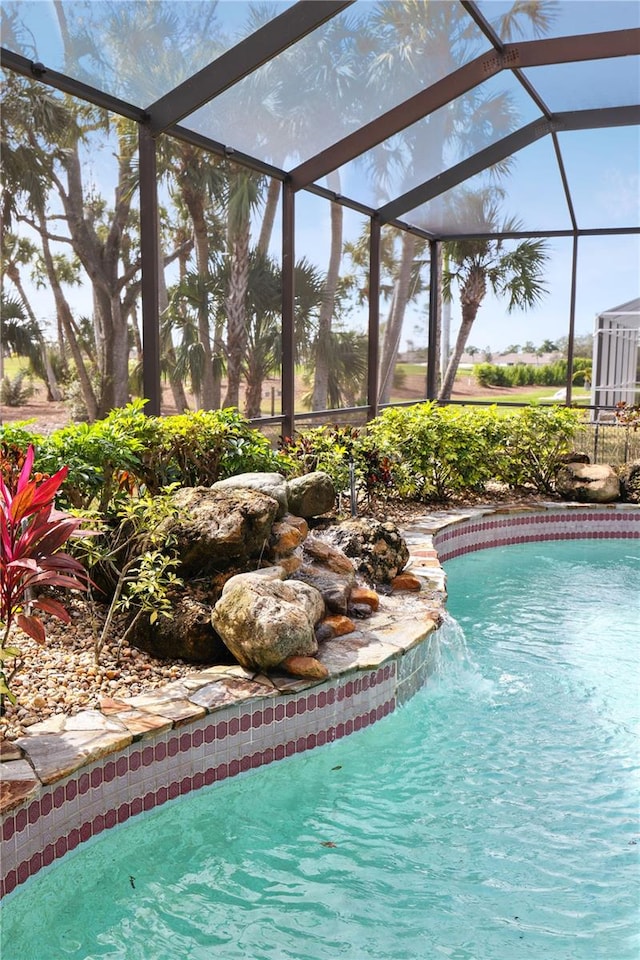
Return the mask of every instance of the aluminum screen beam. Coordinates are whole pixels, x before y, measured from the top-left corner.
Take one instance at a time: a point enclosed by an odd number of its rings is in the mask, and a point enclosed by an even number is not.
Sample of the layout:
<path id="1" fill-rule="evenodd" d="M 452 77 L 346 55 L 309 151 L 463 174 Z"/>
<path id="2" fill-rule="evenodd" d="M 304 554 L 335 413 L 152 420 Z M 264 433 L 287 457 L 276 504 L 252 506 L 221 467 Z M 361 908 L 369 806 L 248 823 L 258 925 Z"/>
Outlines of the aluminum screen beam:
<path id="1" fill-rule="evenodd" d="M 157 183 L 156 144 L 145 125 L 139 125 L 139 156 L 141 275 L 143 343 L 143 393 L 148 402 L 145 410 L 147 414 L 157 416 L 161 413 L 159 290 L 159 229 Z"/>
<path id="2" fill-rule="evenodd" d="M 404 194 L 400 197 L 386 204 L 378 212 L 381 220 L 384 224 L 391 219 L 395 219 L 451 189 L 462 182 L 510 156 L 551 132 L 552 127 L 548 120 L 542 119 L 533 122 L 470 157 Z"/>
<path id="3" fill-rule="evenodd" d="M 40 62 L 30 60 L 18 54 L 4 48 L 0 48 L 0 66 L 33 80 L 37 80 L 70 95 L 129 119 L 142 123 L 147 118 L 143 109 L 62 73 L 50 69 Z"/>
<path id="4" fill-rule="evenodd" d="M 368 322 L 368 377 L 367 382 L 368 418 L 373 419 L 378 415 L 379 363 L 380 317 L 380 261 L 381 239 L 381 223 L 377 217 L 371 217 L 370 224 L 369 259 Z"/>
<path id="5" fill-rule="evenodd" d="M 519 44 L 505 44 L 502 51 L 492 50 L 473 60 L 321 152 L 310 158 L 291 171 L 291 181 L 295 189 L 299 190 L 318 180 L 454 100 L 504 69 L 517 70 L 523 67 L 632 55 L 640 52 L 640 29 L 635 29 L 523 42 Z"/>
<path id="6" fill-rule="evenodd" d="M 508 43 L 504 45 L 504 57 L 512 61 L 509 66 L 519 68 L 532 67 L 553 64 L 615 58 L 640 54 L 640 28 L 630 29 L 526 41 L 521 43 Z"/>
<path id="7" fill-rule="evenodd" d="M 296 4 L 260 28 L 148 107 L 151 131 L 157 134 L 196 110 L 276 56 L 352 4 L 355 0 L 300 0 Z"/>
<path id="8" fill-rule="evenodd" d="M 293 437 L 295 428 L 295 195 L 289 183 L 285 181 L 282 188 L 282 314 L 281 341 L 282 357 L 281 378 L 282 412 L 282 437 Z"/>
<path id="9" fill-rule="evenodd" d="M 517 51 L 519 60 L 518 67 L 522 67 L 583 60 L 591 60 L 640 54 L 640 29 L 636 28 L 613 31 L 546 38 L 518 43 L 503 42 L 479 9 L 473 0 L 461 0 L 461 4 L 497 51 L 504 53 Z"/>
<path id="10" fill-rule="evenodd" d="M 640 107 L 614 107 L 593 110 L 575 111 L 557 114 L 551 120 L 543 119 L 536 120 L 404 194 L 380 208 L 378 213 L 383 223 L 396 219 L 413 210 L 547 135 L 559 132 L 640 124 Z"/>

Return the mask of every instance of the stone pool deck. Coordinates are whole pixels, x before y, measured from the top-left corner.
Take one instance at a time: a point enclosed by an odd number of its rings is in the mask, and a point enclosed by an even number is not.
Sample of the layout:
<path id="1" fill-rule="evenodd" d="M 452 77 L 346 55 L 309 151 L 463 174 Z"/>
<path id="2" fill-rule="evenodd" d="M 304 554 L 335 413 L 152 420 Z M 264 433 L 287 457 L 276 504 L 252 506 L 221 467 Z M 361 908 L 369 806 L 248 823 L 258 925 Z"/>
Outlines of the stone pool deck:
<path id="1" fill-rule="evenodd" d="M 256 676 L 239 667 L 211 667 L 147 694 L 121 700 L 103 700 L 100 710 L 56 717 L 30 727 L 27 734 L 14 743 L 0 743 L 0 821 L 2 829 L 1 896 L 85 841 L 137 814 L 206 785 L 335 740 L 374 723 L 408 700 L 425 682 L 433 668 L 446 596 L 443 562 L 471 551 L 533 541 L 613 538 L 640 539 L 640 507 L 633 505 L 586 506 L 582 504 L 541 503 L 531 506 L 485 506 L 466 510 L 429 513 L 403 531 L 410 551 L 409 571 L 422 583 L 419 592 L 398 592 L 381 596 L 380 609 L 355 632 L 324 643 L 318 657 L 331 673 L 327 681 L 297 680 L 284 675 Z"/>

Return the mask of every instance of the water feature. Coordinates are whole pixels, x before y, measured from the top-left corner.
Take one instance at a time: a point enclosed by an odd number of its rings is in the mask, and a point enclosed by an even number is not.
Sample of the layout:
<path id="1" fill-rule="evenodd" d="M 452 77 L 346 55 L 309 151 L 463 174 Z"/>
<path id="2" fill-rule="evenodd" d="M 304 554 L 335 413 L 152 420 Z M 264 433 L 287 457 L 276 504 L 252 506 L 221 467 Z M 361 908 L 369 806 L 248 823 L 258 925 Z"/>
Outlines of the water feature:
<path id="1" fill-rule="evenodd" d="M 560 960 L 630 960 L 637 957 L 637 863 L 640 841 L 637 819 L 638 645 L 640 617 L 640 545 L 636 542 L 582 542 L 509 547 L 471 554 L 448 563 L 451 621 L 440 636 L 440 663 L 428 687 L 387 720 L 345 740 L 202 791 L 113 830 L 25 884 L 3 907 L 2 958 L 8 960 L 109 957 L 136 960 L 187 958 L 406 960 L 511 960 L 519 956 Z"/>

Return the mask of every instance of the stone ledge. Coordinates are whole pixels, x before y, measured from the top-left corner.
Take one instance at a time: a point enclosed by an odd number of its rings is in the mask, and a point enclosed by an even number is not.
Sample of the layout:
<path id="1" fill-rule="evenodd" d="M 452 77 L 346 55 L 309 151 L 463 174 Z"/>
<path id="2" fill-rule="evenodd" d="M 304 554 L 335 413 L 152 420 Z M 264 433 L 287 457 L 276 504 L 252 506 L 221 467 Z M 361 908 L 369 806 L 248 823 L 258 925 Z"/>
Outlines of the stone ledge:
<path id="1" fill-rule="evenodd" d="M 437 631 L 446 605 L 445 576 L 439 562 L 471 551 L 508 543 L 608 536 L 640 539 L 640 506 L 631 504 L 540 503 L 534 506 L 488 506 L 427 514 L 404 533 L 411 555 L 407 569 L 421 580 L 421 589 L 382 596 L 379 610 L 358 631 L 324 642 L 319 657 L 331 672 L 329 681 L 301 680 L 279 674 L 254 676 L 239 666 L 210 667 L 158 690 L 135 697 L 103 701 L 102 710 L 52 718 L 29 728 L 28 734 L 0 751 L 0 815 L 4 845 L 0 896 L 84 840 L 133 815 L 202 786 L 350 734 L 387 715 L 416 692 L 429 676 L 432 644 L 423 642 Z M 90 792 L 92 801 L 88 820 L 82 798 Z"/>
<path id="2" fill-rule="evenodd" d="M 256 676 L 239 666 L 213 666 L 157 690 L 130 698 L 103 701 L 102 711 L 87 711 L 71 717 L 57 716 L 29 728 L 28 733 L 17 741 L 12 755 L 0 755 L 0 777 L 5 786 L 0 797 L 0 814 L 14 808 L 20 788 L 10 785 L 27 782 L 11 765 L 30 761 L 36 781 L 49 784 L 132 742 L 183 726 L 233 704 L 249 700 L 301 692 L 320 683 L 281 675 Z M 591 505 L 542 501 L 532 505 L 488 505 L 426 514 L 404 532 L 411 556 L 406 569 L 422 581 L 420 592 L 399 592 L 381 599 L 380 609 L 364 623 L 364 629 L 323 642 L 318 658 L 335 678 L 380 666 L 420 643 L 439 626 L 446 601 L 445 578 L 436 550 L 438 535 L 487 518 L 540 517 L 541 523 L 552 514 L 566 511 L 636 516 L 640 522 L 640 509 L 634 504 Z"/>

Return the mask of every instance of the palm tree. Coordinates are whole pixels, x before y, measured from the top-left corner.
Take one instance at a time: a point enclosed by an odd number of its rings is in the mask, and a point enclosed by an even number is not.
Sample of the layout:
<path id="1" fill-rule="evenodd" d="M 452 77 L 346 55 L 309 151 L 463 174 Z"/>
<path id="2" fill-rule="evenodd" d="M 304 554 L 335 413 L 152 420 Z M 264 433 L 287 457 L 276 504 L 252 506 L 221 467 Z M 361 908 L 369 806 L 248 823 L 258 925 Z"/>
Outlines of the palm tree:
<path id="1" fill-rule="evenodd" d="M 18 355 L 26 358 L 32 363 L 38 361 L 40 346 L 41 332 L 37 323 L 29 318 L 22 302 L 15 298 L 9 297 L 3 292 L 0 296 L 0 342 L 4 348 L 8 348 Z"/>
<path id="2" fill-rule="evenodd" d="M 34 372 L 44 380 L 47 388 L 47 398 L 51 401 L 58 401 L 62 399 L 62 394 L 59 388 L 47 345 L 23 284 L 20 271 L 20 265 L 31 262 L 37 255 L 37 248 L 25 238 L 20 238 L 15 235 L 5 231 L 2 237 L 2 269 L 17 290 L 20 300 L 29 319 L 29 328 L 34 332 L 40 348 L 29 357 Z"/>
<path id="3" fill-rule="evenodd" d="M 211 409 L 205 405 L 205 392 L 207 381 L 207 372 L 211 375 L 213 362 L 211 350 L 207 353 L 202 336 L 201 320 L 204 315 L 208 320 L 211 302 L 222 297 L 220 277 L 210 270 L 205 276 L 199 272 L 188 271 L 170 291 L 167 307 L 163 315 L 161 330 L 164 366 L 169 375 L 180 381 L 190 380 L 197 408 Z M 174 349 L 171 336 L 172 330 L 179 333 L 180 341 Z"/>
<path id="4" fill-rule="evenodd" d="M 462 312 L 461 326 L 443 380 L 438 400 L 445 401 L 450 399 L 459 363 L 479 309 L 490 288 L 496 297 L 507 297 L 507 312 L 534 306 L 546 292 L 543 282 L 545 265 L 548 259 L 547 246 L 545 240 L 523 240 L 514 247 L 499 238 L 453 241 L 446 244 L 449 260 L 449 269 L 443 273 L 443 289 L 445 298 L 451 299 L 453 284 L 459 287 Z M 507 219 L 501 225 L 499 219 L 499 204 L 502 192 L 496 188 L 487 188 L 478 192 L 460 191 L 453 215 L 463 214 L 473 233 L 515 232 L 522 226 L 514 219 Z"/>
<path id="5" fill-rule="evenodd" d="M 468 15 L 461 4 L 434 2 L 427 0 L 393 0 L 376 5 L 368 39 L 374 51 L 367 66 L 369 87 L 376 92 L 382 108 L 393 107 L 410 92 L 432 84 L 455 70 L 475 54 L 478 34 L 471 27 Z M 512 131 L 516 121 L 514 105 L 509 92 L 488 96 L 482 87 L 478 87 L 419 122 L 409 127 L 391 141 L 371 151 L 363 159 L 370 173 L 371 181 L 383 190 L 380 199 L 384 203 L 390 194 L 401 194 L 460 159 L 487 146 L 495 137 Z M 415 237 L 404 232 L 393 303 L 381 354 L 380 403 L 388 400 L 410 287 L 407 281 L 414 257 L 419 256 Z M 523 3 L 518 0 L 499 18 L 498 31 L 507 38 L 518 33 L 524 20 L 540 35 L 549 27 L 554 8 L 550 2 Z M 509 170 L 507 159 L 493 168 L 492 176 L 500 176 Z M 443 218 L 446 212 L 444 201 L 436 199 L 436 218 Z"/>
<path id="6" fill-rule="evenodd" d="M 247 346 L 243 367 L 247 387 L 244 413 L 249 418 L 260 416 L 263 381 L 280 370 L 282 362 L 281 315 L 282 272 L 278 263 L 256 251 L 251 254 L 247 301 Z M 301 362 L 308 357 L 313 327 L 324 299 L 324 279 L 314 266 L 303 259 L 295 264 L 295 326 L 296 362 Z"/>
<path id="7" fill-rule="evenodd" d="M 259 205 L 264 179 L 251 171 L 232 165 L 229 171 L 227 186 L 227 243 L 229 267 L 226 301 L 227 337 L 226 359 L 227 373 L 227 390 L 223 406 L 238 406 L 241 374 L 247 346 L 247 295 L 250 266 L 251 213 Z"/>
<path id="8" fill-rule="evenodd" d="M 208 285 L 210 278 L 210 261 L 213 250 L 220 241 L 221 224 L 214 212 L 215 202 L 225 185 L 224 174 L 218 159 L 190 145 L 162 137 L 161 142 L 160 163 L 165 175 L 171 174 L 181 203 L 189 214 L 193 228 L 196 268 L 204 286 Z M 219 407 L 220 395 L 219 383 L 214 376 L 212 340 L 206 296 L 199 299 L 198 320 L 198 337 L 203 358 L 201 372 L 199 405 L 206 409 L 213 409 Z"/>

